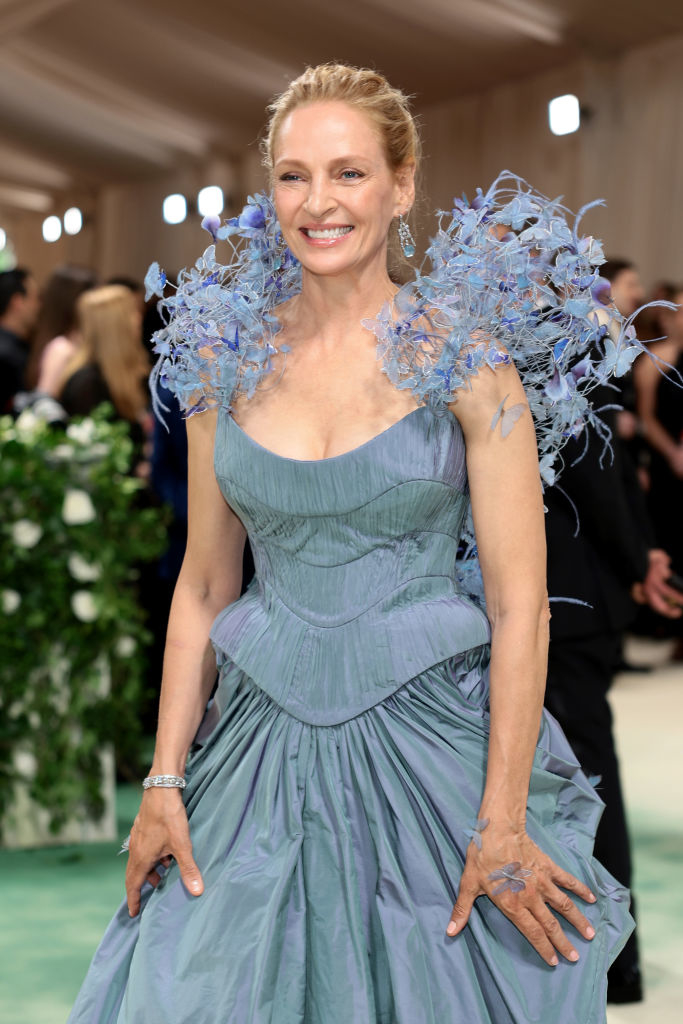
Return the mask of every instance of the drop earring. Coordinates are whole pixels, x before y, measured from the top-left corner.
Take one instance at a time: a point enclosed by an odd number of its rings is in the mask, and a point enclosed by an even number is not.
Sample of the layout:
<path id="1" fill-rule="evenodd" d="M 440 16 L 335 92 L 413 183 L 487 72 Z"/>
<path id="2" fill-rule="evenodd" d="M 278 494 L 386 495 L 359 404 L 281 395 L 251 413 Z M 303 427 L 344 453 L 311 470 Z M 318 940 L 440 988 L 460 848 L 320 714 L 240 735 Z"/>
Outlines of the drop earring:
<path id="1" fill-rule="evenodd" d="M 415 241 L 413 237 L 408 224 L 405 220 L 402 212 L 399 216 L 398 227 L 398 232 L 400 244 L 404 255 L 408 258 L 414 256 L 416 250 Z"/>

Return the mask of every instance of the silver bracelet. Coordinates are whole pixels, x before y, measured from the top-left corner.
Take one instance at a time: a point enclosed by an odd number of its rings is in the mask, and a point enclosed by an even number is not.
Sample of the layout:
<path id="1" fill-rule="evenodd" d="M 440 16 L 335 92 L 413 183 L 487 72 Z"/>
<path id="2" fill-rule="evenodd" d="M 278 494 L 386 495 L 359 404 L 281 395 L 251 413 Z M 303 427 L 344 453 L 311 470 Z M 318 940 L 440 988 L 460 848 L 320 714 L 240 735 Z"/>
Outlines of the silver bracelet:
<path id="1" fill-rule="evenodd" d="M 162 774 L 163 775 L 148 776 L 143 780 L 142 785 L 144 789 L 148 789 L 152 787 L 173 788 L 185 789 L 186 783 L 184 778 L 176 775 Z"/>

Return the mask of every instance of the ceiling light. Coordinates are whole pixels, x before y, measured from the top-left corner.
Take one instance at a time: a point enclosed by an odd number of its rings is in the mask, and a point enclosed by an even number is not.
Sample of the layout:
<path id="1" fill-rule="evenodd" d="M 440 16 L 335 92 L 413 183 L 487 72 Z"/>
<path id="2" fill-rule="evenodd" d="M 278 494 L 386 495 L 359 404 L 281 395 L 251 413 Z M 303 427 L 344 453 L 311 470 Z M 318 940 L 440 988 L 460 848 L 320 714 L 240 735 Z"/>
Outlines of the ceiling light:
<path id="1" fill-rule="evenodd" d="M 163 202 L 163 218 L 166 223 L 171 224 L 177 224 L 181 223 L 186 219 L 187 213 L 187 201 L 183 194 L 171 194 L 166 197 Z"/>
<path id="2" fill-rule="evenodd" d="M 556 135 L 563 135 L 575 132 L 580 126 L 580 107 L 578 98 L 572 94 L 567 94 L 555 98 L 549 102 L 548 107 L 549 124 L 551 132 Z"/>
<path id="3" fill-rule="evenodd" d="M 4 249 L 6 245 L 7 239 L 6 233 L 4 229 L 0 228 L 0 250 Z"/>
<path id="4" fill-rule="evenodd" d="M 48 217 L 43 221 L 42 230 L 43 237 L 46 242 L 55 242 L 61 237 L 62 231 L 62 225 L 59 217 L 53 215 Z"/>
<path id="5" fill-rule="evenodd" d="M 76 235 L 81 231 L 83 224 L 83 218 L 81 210 L 77 207 L 71 207 L 64 213 L 63 222 L 65 232 L 69 235 Z"/>
<path id="6" fill-rule="evenodd" d="M 224 205 L 224 199 L 223 190 L 218 186 L 208 186 L 199 190 L 197 203 L 199 213 L 203 216 L 214 216 L 218 215 L 223 211 Z"/>

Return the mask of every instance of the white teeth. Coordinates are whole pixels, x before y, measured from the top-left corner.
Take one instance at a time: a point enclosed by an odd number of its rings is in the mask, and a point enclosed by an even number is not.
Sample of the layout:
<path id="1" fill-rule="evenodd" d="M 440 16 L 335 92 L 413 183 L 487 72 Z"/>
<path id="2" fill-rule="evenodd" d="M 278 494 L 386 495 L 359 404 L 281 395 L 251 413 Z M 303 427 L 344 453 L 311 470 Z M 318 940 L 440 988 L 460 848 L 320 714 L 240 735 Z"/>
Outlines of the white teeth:
<path id="1" fill-rule="evenodd" d="M 307 229 L 308 236 L 313 239 L 330 239 L 340 237 L 349 233 L 352 229 L 351 225 L 346 227 L 334 228 L 319 230 Z"/>

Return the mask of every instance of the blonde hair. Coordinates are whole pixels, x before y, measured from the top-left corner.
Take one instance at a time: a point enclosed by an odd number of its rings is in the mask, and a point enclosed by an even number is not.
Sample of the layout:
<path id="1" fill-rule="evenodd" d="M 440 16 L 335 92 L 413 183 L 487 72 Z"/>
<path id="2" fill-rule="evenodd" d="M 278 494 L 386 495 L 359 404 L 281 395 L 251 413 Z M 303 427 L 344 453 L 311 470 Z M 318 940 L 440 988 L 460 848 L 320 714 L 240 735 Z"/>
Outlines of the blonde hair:
<path id="1" fill-rule="evenodd" d="M 300 106 L 323 101 L 338 101 L 343 102 L 366 114 L 374 123 L 383 146 L 388 165 L 395 171 L 406 164 L 413 163 L 417 171 L 420 162 L 421 146 L 416 123 L 410 111 L 408 97 L 398 89 L 392 87 L 383 75 L 373 70 L 332 63 L 328 63 L 308 68 L 285 89 L 268 107 L 270 114 L 262 147 L 265 164 L 271 174 L 273 169 L 273 155 L 278 133 L 285 118 L 294 110 Z"/>
<path id="2" fill-rule="evenodd" d="M 76 352 L 66 367 L 61 386 L 78 370 L 89 364 L 95 364 L 99 369 L 110 393 L 115 407 L 120 416 L 132 422 L 139 421 L 147 407 L 147 395 L 144 383 L 149 371 L 149 362 L 134 320 L 137 300 L 129 289 L 120 285 L 110 285 L 86 291 L 78 298 L 76 310 L 79 333 L 79 344 Z"/>

